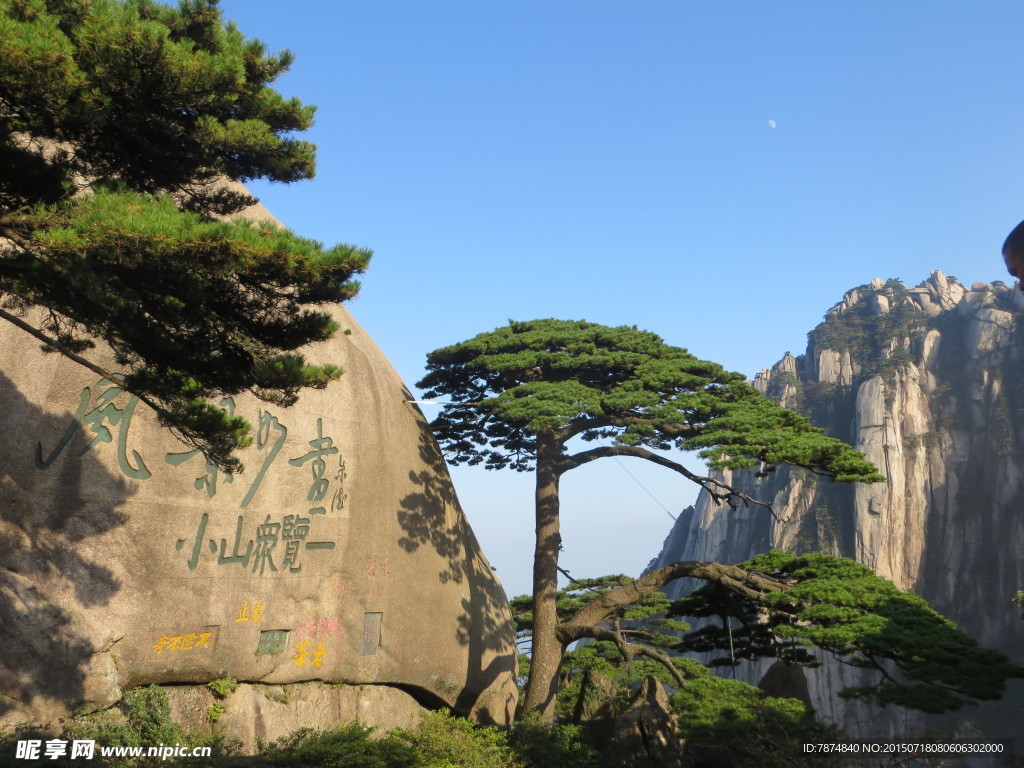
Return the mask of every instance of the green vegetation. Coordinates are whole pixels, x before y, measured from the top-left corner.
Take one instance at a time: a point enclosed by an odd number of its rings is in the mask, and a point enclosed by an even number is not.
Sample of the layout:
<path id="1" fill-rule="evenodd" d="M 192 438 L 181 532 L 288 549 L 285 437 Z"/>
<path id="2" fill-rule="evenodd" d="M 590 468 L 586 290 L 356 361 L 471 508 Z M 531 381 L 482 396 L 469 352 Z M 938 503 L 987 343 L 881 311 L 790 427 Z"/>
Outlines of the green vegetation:
<path id="1" fill-rule="evenodd" d="M 226 761 L 238 752 L 238 744 L 213 735 L 189 733 L 170 719 L 170 707 L 166 691 L 159 686 L 152 686 L 127 690 L 120 704 L 110 709 L 82 715 L 64 722 L 59 738 L 70 741 L 76 739 L 95 740 L 97 747 L 104 746 L 147 747 L 161 745 L 180 745 L 185 748 L 210 747 L 215 757 Z M 6 760 L 14 758 L 17 740 L 38 739 L 44 742 L 54 736 L 31 728 L 17 728 L 11 733 L 0 732 L 0 765 L 7 765 Z M 122 758 L 109 757 L 100 760 L 97 753 L 96 762 L 114 768 L 130 768 L 174 765 L 174 761 L 166 761 L 158 757 Z M 71 759 L 67 755 L 57 759 L 46 759 L 46 764 L 63 768 L 73 768 L 82 764 L 82 758 Z M 11 765 L 25 765 L 25 761 L 11 761 Z"/>
<path id="2" fill-rule="evenodd" d="M 207 683 L 207 687 L 217 699 L 225 699 L 236 690 L 239 684 L 237 680 L 227 677 L 211 681 Z"/>
<path id="3" fill-rule="evenodd" d="M 632 584 L 606 594 L 604 615 L 588 605 L 588 620 L 560 621 L 557 614 L 558 559 L 562 544 L 559 528 L 559 479 L 562 474 L 597 459 L 614 456 L 640 458 L 675 471 L 703 487 L 720 503 L 760 503 L 715 478 L 698 476 L 656 451 L 673 448 L 698 452 L 711 469 L 770 469 L 781 463 L 804 467 L 844 482 L 874 482 L 883 479 L 862 455 L 759 394 L 742 376 L 669 345 L 654 334 L 626 326 L 611 328 L 583 321 L 543 320 L 517 322 L 428 354 L 428 374 L 419 384 L 429 397 L 448 397 L 451 402 L 431 425 L 451 463 L 483 464 L 490 469 L 536 470 L 536 486 L 532 656 L 524 706 L 551 718 L 555 711 L 558 673 L 567 644 L 585 637 L 601 639 L 601 623 L 614 612 L 616 600 L 634 601 Z M 601 443 L 598 447 L 573 453 L 577 440 Z"/>
<path id="4" fill-rule="evenodd" d="M 882 479 L 862 455 L 762 396 L 737 375 L 633 327 L 611 328 L 581 321 L 538 320 L 511 324 L 428 355 L 427 397 L 448 396 L 452 402 L 432 425 L 451 462 L 537 472 L 536 584 L 533 595 L 512 601 L 519 632 L 532 642 L 524 716 L 509 734 L 438 712 L 417 727 L 380 735 L 356 722 L 322 734 L 305 729 L 275 742 L 248 765 L 378 768 L 600 768 L 599 752 L 585 720 L 624 709 L 630 685 L 651 674 L 678 689 L 671 702 L 682 723 L 681 736 L 694 744 L 733 744 L 733 765 L 790 765 L 803 741 L 837 739 L 798 700 L 776 699 L 668 651 L 724 651 L 717 665 L 770 656 L 812 665 L 811 646 L 878 674 L 877 684 L 846 690 L 846 696 L 937 712 L 1001 696 L 1007 678 L 1024 676 L 1004 655 L 981 648 L 921 601 L 848 559 L 772 552 L 738 566 L 678 563 L 638 579 L 619 576 L 576 582 L 557 592 L 560 538 L 558 484 L 561 474 L 603 457 L 635 457 L 683 474 L 725 504 L 762 503 L 713 478 L 697 476 L 657 450 L 697 451 L 711 470 L 796 466 L 849 483 Z M 311 126 L 314 109 L 269 87 L 290 66 L 291 54 L 272 55 L 221 17 L 216 0 L 182 0 L 177 9 L 147 0 L 0 0 L 0 317 L 101 376 L 117 381 L 153 408 L 159 420 L 227 473 L 243 468 L 233 453 L 251 442 L 251 424 L 209 403 L 218 395 L 250 392 L 267 401 L 290 406 L 304 387 L 323 387 L 343 374 L 335 365 L 310 366 L 296 350 L 340 330 L 323 306 L 353 298 L 371 252 L 347 244 L 328 248 L 270 224 L 229 220 L 255 200 L 231 182 L 262 178 L 286 183 L 314 176 L 314 146 L 292 136 Z M 850 352 L 863 377 L 892 375 L 913 361 L 902 340 L 922 332 L 928 320 L 908 303 L 898 280 L 884 287 L 891 311 L 872 315 L 866 302 L 827 317 L 809 336 L 815 347 Z M 215 737 L 188 734 L 170 720 L 166 691 L 154 686 L 127 691 L 118 707 L 65 722 L 64 737 L 94 739 L 103 746 L 211 745 L 215 764 L 232 765 L 236 747 Z M 778 383 L 794 385 L 801 410 L 814 416 L 834 407 L 835 384 L 805 385 L 788 373 Z M 205 714 L 210 725 L 219 721 L 238 682 L 227 677 L 207 684 L 216 699 Z M 658 589 L 680 577 L 704 579 L 709 585 L 671 606 Z M 90 356 L 96 339 L 113 349 L 116 371 Z M 835 539 L 835 525 L 825 504 L 817 509 L 819 532 Z M 23 729 L 0 738 L 5 757 L 17 739 L 46 737 Z M 719 618 L 696 632 L 673 617 Z M 175 764 L 143 759 L 120 764 Z M 579 451 L 576 438 L 598 446 Z M 595 642 L 565 650 L 581 638 Z"/>
<path id="5" fill-rule="evenodd" d="M 827 349 L 849 354 L 855 375 L 847 387 L 830 382 L 804 381 L 790 374 L 777 377 L 779 384 L 789 384 L 786 403 L 816 424 L 831 425 L 830 434 L 846 439 L 853 439 L 847 432 L 855 410 L 857 383 L 876 376 L 881 377 L 886 404 L 891 408 L 895 394 L 894 375 L 916 361 L 911 346 L 922 338 L 929 328 L 939 327 L 944 336 L 940 351 L 957 348 L 957 343 L 942 327 L 951 324 L 959 325 L 949 314 L 931 318 L 921 311 L 908 295 L 908 291 L 899 280 L 891 279 L 878 290 L 867 284 L 857 287 L 858 300 L 850 307 L 842 308 L 842 304 L 835 305 L 816 328 L 808 334 L 809 347 L 815 351 Z M 888 303 L 888 311 L 877 314 L 871 296 Z M 770 393 L 779 391 L 774 379 Z M 962 376 L 962 372 L 954 371 L 953 376 Z"/>
<path id="6" fill-rule="evenodd" d="M 721 748 L 728 756 L 729 764 L 742 768 L 782 768 L 797 765 L 810 767 L 829 764 L 829 758 L 810 757 L 803 753 L 803 744 L 819 742 L 837 743 L 845 739 L 835 727 L 818 722 L 810 708 L 799 700 L 770 697 L 757 688 L 735 680 L 724 679 L 706 672 L 704 676 L 698 677 L 672 698 L 673 709 L 680 716 L 681 734 L 691 749 L 699 752 L 702 747 Z"/>
<path id="7" fill-rule="evenodd" d="M 810 765 L 800 751 L 805 741 L 841 741 L 842 733 L 815 720 L 813 712 L 799 700 L 773 698 L 751 685 L 714 676 L 711 668 L 678 653 L 717 653 L 709 667 L 733 666 L 765 657 L 816 667 L 822 651 L 842 662 L 867 670 L 874 683 L 844 690 L 840 695 L 884 705 L 892 703 L 932 713 L 957 709 L 969 703 L 1001 698 L 1008 679 L 1024 677 L 1024 670 L 999 652 L 983 648 L 915 595 L 903 592 L 856 561 L 819 554 L 799 555 L 775 551 L 734 567 L 707 563 L 686 563 L 669 566 L 671 575 L 703 578 L 709 584 L 670 605 L 663 594 L 646 589 L 669 580 L 656 572 L 635 581 L 619 577 L 574 582 L 558 594 L 557 606 L 565 628 L 596 606 L 606 625 L 596 639 L 564 654 L 556 710 L 559 723 L 578 723 L 599 735 L 591 741 L 600 749 L 601 724 L 627 709 L 635 683 L 651 674 L 676 692 L 671 701 L 689 751 L 727 747 L 729 759 L 740 766 Z M 520 596 L 511 602 L 521 639 L 529 637 L 533 619 L 530 597 Z M 612 613 L 601 606 L 628 582 L 641 597 L 632 606 L 620 601 Z M 818 509 L 819 527 L 831 524 L 827 504 Z M 701 628 L 692 630 L 676 618 L 701 619 Z"/>
<path id="8" fill-rule="evenodd" d="M 358 722 L 348 723 L 330 731 L 301 730 L 263 746 L 256 757 L 240 757 L 237 746 L 216 737 L 190 735 L 169 720 L 167 693 L 157 685 L 128 691 L 121 705 L 114 710 L 80 717 L 65 723 L 60 739 L 95 739 L 98 746 L 131 746 L 179 745 L 183 747 L 211 746 L 212 756 L 201 764 L 221 768 L 246 765 L 255 768 L 305 768 L 309 766 L 348 768 L 609 768 L 599 761 L 596 750 L 584 742 L 579 728 L 524 721 L 509 733 L 492 726 L 479 726 L 443 710 L 426 714 L 418 727 L 380 733 Z M 197 766 L 197 758 L 142 758 L 102 758 L 103 766 Z M 13 758 L 18 739 L 49 740 L 52 736 L 25 728 L 0 734 L 0 765 Z M 81 757 L 74 760 L 65 757 L 46 761 L 47 765 L 68 768 L 81 764 Z"/>
<path id="9" fill-rule="evenodd" d="M 621 603 L 609 618 L 607 639 L 582 643 L 564 654 L 556 703 L 556 715 L 559 723 L 580 722 L 610 701 L 617 710 L 624 709 L 626 688 L 652 674 L 665 684 L 678 685 L 678 676 L 668 670 L 664 659 L 646 655 L 649 649 L 672 648 L 678 641 L 677 634 L 689 631 L 688 624 L 665 617 L 672 604 L 663 592 L 654 589 L 631 604 Z M 558 592 L 556 606 L 560 623 L 570 622 L 580 611 L 599 600 L 615 597 L 614 591 L 634 584 L 635 578 L 617 575 L 593 579 L 575 580 Z M 533 633 L 533 596 L 523 595 L 513 599 L 510 604 L 519 642 L 528 645 Z M 622 639 L 629 638 L 641 641 L 646 648 L 636 650 L 640 655 L 627 661 L 613 636 L 617 632 Z M 702 668 L 699 663 L 677 656 L 670 662 L 686 674 L 694 666 Z M 530 657 L 522 657 L 520 673 L 528 677 Z"/>
<path id="10" fill-rule="evenodd" d="M 527 714 L 518 720 L 510 735 L 510 743 L 518 756 L 522 768 L 614 768 L 602 762 L 592 734 L 588 733 L 582 726 L 571 724 L 553 725 L 535 714 Z"/>
<path id="11" fill-rule="evenodd" d="M 315 766 L 326 768 L 417 768 L 428 764 L 422 761 L 414 747 L 402 739 L 394 736 L 370 738 L 372 730 L 357 722 L 344 725 L 333 731 L 320 732 L 304 729 L 281 739 L 268 746 L 255 764 L 280 768 Z"/>
<path id="12" fill-rule="evenodd" d="M 842 312 L 832 311 L 826 315 L 825 320 L 807 335 L 814 349 L 830 349 L 840 352 L 849 352 L 853 361 L 861 368 L 859 375 L 863 378 L 878 376 L 889 379 L 893 373 L 913 361 L 911 354 L 900 342 L 917 334 L 927 327 L 928 317 L 906 299 L 907 290 L 898 280 L 890 279 L 883 288 L 877 291 L 866 285 L 855 289 L 864 294 L 875 294 L 886 298 L 891 306 L 888 312 L 874 315 L 871 305 L 863 298 L 852 307 Z"/>
<path id="13" fill-rule="evenodd" d="M 114 744 L 126 746 L 147 746 L 179 743 L 190 746 L 212 746 L 217 753 L 230 754 L 236 749 L 232 744 L 217 737 L 190 734 L 170 719 L 170 708 L 166 692 L 163 688 L 154 685 L 127 691 L 121 703 L 116 708 L 74 721 L 68 729 L 73 738 L 95 739 L 98 744 Z M 144 765 L 148 763 L 144 760 L 130 763 L 134 765 Z M 154 757 L 153 764 L 160 762 Z"/>
<path id="14" fill-rule="evenodd" d="M 583 741 L 579 727 L 554 726 L 527 719 L 508 732 L 489 726 L 479 726 L 443 710 L 427 714 L 416 729 L 396 729 L 382 735 L 358 723 L 349 724 L 329 732 L 300 731 L 271 744 L 252 765 L 279 768 L 306 766 L 335 766 L 347 768 L 607 768 L 598 758 L 597 752 Z"/>
<path id="15" fill-rule="evenodd" d="M 684 637 L 678 649 L 692 651 L 729 651 L 711 663 L 731 666 L 746 658 L 775 657 L 806 664 L 816 663 L 806 650 L 811 647 L 821 648 L 842 662 L 876 673 L 876 684 L 843 690 L 843 697 L 863 699 L 882 705 L 892 703 L 932 713 L 961 708 L 964 704 L 1001 698 L 1007 679 L 1024 677 L 1024 670 L 998 651 L 987 649 L 957 630 L 954 624 L 930 608 L 921 597 L 901 591 L 860 563 L 847 559 L 817 554 L 799 555 L 775 551 L 756 557 L 740 566 L 778 580 L 783 586 L 756 599 L 724 590 L 718 583 L 704 587 L 674 604 L 668 615 L 684 617 L 720 617 L 720 624 L 707 626 Z"/>
<path id="16" fill-rule="evenodd" d="M 390 734 L 414 748 L 422 764 L 438 768 L 496 768 L 500 767 L 517 768 L 522 765 L 510 743 L 506 732 L 492 726 L 479 726 L 466 719 L 453 716 L 450 712 L 444 710 L 429 714 L 416 729 L 396 729 Z"/>
<path id="17" fill-rule="evenodd" d="M 311 126 L 314 108 L 283 97 L 268 85 L 289 68 L 292 54 L 269 55 L 261 42 L 246 39 L 233 24 L 223 22 L 216 0 L 183 0 L 177 9 L 148 0 L 0 0 L 0 244 L 0 317 L 108 380 L 116 378 L 157 412 L 158 420 L 228 473 L 242 468 L 233 451 L 250 443 L 250 424 L 207 401 L 219 395 L 251 392 L 271 402 L 290 404 L 303 387 L 322 387 L 343 373 L 336 365 L 308 366 L 297 348 L 332 336 L 338 328 L 322 305 L 352 298 L 359 286 L 351 278 L 365 269 L 371 252 L 348 245 L 327 248 L 272 225 L 225 220 L 255 201 L 243 188 L 223 183 L 260 178 L 289 182 L 313 177 L 315 146 L 292 135 Z M 99 339 L 114 350 L 116 368 L 108 370 L 90 350 Z"/>

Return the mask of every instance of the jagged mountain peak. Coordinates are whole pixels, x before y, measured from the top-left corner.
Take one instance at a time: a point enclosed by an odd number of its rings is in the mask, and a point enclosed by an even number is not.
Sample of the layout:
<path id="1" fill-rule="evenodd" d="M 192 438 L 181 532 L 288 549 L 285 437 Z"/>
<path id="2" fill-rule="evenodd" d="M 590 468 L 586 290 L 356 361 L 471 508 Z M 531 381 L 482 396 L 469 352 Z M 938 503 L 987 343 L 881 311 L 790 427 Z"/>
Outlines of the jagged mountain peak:
<path id="1" fill-rule="evenodd" d="M 761 480 L 752 473 L 733 473 L 729 479 L 751 497 L 772 501 L 775 518 L 760 510 L 719 508 L 705 494 L 676 522 L 656 565 L 682 560 L 738 562 L 774 548 L 800 552 L 819 551 L 855 558 L 903 588 L 917 592 L 972 636 L 1017 658 L 1024 647 L 1024 624 L 1010 599 L 1024 582 L 1024 424 L 1024 294 L 1000 282 L 964 284 L 938 270 L 912 289 L 897 280 L 875 278 L 846 292 L 809 334 L 805 353 L 789 354 L 757 375 L 754 385 L 771 398 L 806 415 L 832 435 L 851 443 L 877 465 L 888 481 L 870 486 L 832 484 L 799 470 L 782 469 Z M 855 734 L 902 734 L 922 726 L 921 720 L 904 712 L 874 710 L 837 699 L 837 691 L 852 682 L 848 670 L 826 666 L 808 675 L 816 707 Z M 987 706 L 983 716 L 1007 733 L 1020 729 L 1021 702 L 1013 698 L 1008 706 Z M 673 598 L 688 589 L 680 584 Z"/>

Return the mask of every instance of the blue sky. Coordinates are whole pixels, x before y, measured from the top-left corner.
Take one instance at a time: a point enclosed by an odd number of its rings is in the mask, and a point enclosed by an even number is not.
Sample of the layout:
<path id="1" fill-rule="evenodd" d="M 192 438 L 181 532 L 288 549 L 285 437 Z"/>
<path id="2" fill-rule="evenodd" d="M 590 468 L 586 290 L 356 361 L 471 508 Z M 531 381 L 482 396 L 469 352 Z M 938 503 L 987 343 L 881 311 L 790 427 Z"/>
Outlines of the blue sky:
<path id="1" fill-rule="evenodd" d="M 392 2 L 222 0 L 221 9 L 248 35 L 296 53 L 297 60 L 278 88 L 320 108 L 309 138 L 319 145 L 318 177 L 312 182 L 252 187 L 274 214 L 300 235 L 374 248 L 375 258 L 351 310 L 410 385 L 423 376 L 425 353 L 519 318 L 553 317 L 638 326 L 748 376 L 805 347 L 806 335 L 845 291 L 876 276 L 917 284 L 938 268 L 964 282 L 1006 280 L 998 250 L 1006 234 L 1024 215 L 1024 109 L 1022 105 L 1024 4 L 1013 2 L 600 2 Z M 674 513 L 693 500 L 693 486 L 659 468 L 628 460 L 622 464 L 599 462 L 568 475 L 563 482 L 564 565 L 577 576 L 639 571 L 658 552 Z M 526 475 L 457 468 L 454 481 L 471 523 L 511 595 L 529 591 L 533 491 Z"/>

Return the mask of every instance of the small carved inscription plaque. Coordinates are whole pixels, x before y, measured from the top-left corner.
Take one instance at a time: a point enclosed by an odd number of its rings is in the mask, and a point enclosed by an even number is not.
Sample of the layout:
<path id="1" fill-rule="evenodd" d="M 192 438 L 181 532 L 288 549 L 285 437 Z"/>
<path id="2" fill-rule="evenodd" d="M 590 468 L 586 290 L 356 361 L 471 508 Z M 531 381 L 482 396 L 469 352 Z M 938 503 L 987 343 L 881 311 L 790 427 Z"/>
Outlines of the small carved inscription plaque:
<path id="1" fill-rule="evenodd" d="M 257 651 L 258 655 L 276 655 L 284 652 L 287 644 L 288 630 L 263 630 L 260 634 Z"/>
<path id="2" fill-rule="evenodd" d="M 370 613 L 364 613 L 364 625 L 359 656 L 375 655 L 380 645 L 381 633 L 382 613 L 378 612 L 372 612 Z"/>

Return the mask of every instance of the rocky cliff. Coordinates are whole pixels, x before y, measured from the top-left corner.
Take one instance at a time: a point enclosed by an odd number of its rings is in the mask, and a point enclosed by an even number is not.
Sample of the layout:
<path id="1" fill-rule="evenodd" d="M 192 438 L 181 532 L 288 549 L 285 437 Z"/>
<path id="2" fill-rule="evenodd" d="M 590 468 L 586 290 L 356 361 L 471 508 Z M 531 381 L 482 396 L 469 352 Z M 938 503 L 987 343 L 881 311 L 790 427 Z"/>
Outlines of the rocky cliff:
<path id="1" fill-rule="evenodd" d="M 1003 650 L 1018 662 L 1024 660 L 1024 620 L 1009 599 L 1024 586 L 1024 312 L 1024 294 L 999 283 L 964 286 L 936 271 L 921 285 L 908 289 L 897 281 L 876 279 L 847 293 L 812 333 L 805 354 L 786 357 L 756 377 L 755 385 L 773 399 L 804 414 L 829 432 L 865 453 L 888 479 L 884 484 L 853 486 L 834 484 L 799 470 L 781 469 L 760 480 L 751 473 L 735 473 L 730 479 L 753 497 L 772 500 L 777 520 L 761 510 L 719 508 L 704 494 L 680 516 L 654 566 L 681 560 L 710 560 L 735 563 L 772 548 L 823 552 L 856 558 L 904 589 L 916 592 L 983 644 Z M 857 671 L 828 661 L 807 675 L 817 711 L 854 733 L 881 736 L 933 729 L 949 734 L 950 721 L 929 721 L 913 713 L 843 701 L 838 690 L 858 682 Z M 1015 680 L 1003 702 L 960 710 L 953 721 L 961 728 L 981 727 L 1009 735 L 1022 733 L 1024 686 Z M 761 669 L 736 672 L 755 682 Z M 689 584 L 672 585 L 673 597 L 689 590 Z"/>

